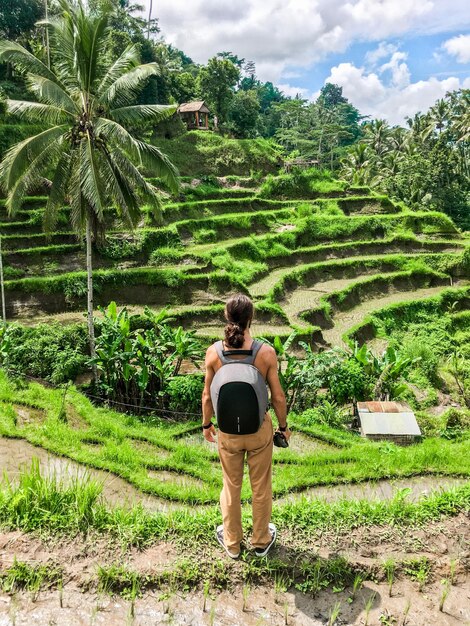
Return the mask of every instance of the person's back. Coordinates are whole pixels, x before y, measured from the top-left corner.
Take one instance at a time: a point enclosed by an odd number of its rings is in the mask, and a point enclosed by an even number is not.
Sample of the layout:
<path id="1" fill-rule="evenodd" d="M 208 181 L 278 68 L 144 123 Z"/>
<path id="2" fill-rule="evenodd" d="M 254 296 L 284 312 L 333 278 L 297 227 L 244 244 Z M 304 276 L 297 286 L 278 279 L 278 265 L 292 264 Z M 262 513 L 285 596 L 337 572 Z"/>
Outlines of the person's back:
<path id="1" fill-rule="evenodd" d="M 233 559 L 238 557 L 243 536 L 240 499 L 245 455 L 247 459 L 252 490 L 253 528 L 252 544 L 258 556 L 266 555 L 276 538 L 276 529 L 270 522 L 272 506 L 272 482 L 271 478 L 273 435 L 271 415 L 266 411 L 261 425 L 257 424 L 246 434 L 237 434 L 236 430 L 227 429 L 227 433 L 219 430 L 218 441 L 219 454 L 223 470 L 224 484 L 220 499 L 223 523 L 217 530 L 217 539 Z M 212 406 L 211 387 L 216 373 L 228 362 L 248 362 L 260 372 L 271 392 L 271 403 L 278 419 L 280 429 L 287 440 L 290 435 L 286 421 L 286 406 L 285 397 L 279 381 L 275 351 L 270 346 L 253 341 L 250 332 L 250 326 L 253 315 L 253 305 L 247 296 L 240 293 L 227 301 L 225 315 L 228 323 L 225 329 L 225 340 L 209 347 L 206 354 L 206 377 L 202 401 L 203 409 L 203 432 L 207 441 L 214 442 L 216 431 L 211 421 L 217 407 Z M 217 415 L 222 425 L 222 416 Z"/>

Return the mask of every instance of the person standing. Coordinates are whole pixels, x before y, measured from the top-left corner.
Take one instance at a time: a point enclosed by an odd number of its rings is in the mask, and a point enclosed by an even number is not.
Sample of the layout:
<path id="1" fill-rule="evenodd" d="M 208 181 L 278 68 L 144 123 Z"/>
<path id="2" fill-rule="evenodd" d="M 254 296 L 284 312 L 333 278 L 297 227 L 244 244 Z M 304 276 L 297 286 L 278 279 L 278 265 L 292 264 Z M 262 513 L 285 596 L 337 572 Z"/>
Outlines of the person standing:
<path id="1" fill-rule="evenodd" d="M 202 425 L 204 437 L 208 442 L 215 443 L 216 433 L 219 454 L 223 472 L 223 487 L 220 497 L 220 503 L 223 521 L 216 531 L 217 540 L 233 560 L 239 557 L 243 535 L 241 512 L 241 494 L 245 456 L 247 460 L 252 493 L 253 534 L 251 543 L 257 556 L 265 556 L 276 541 L 277 529 L 270 521 L 272 509 L 272 474 L 273 428 L 272 421 L 266 405 L 262 406 L 264 393 L 268 385 L 271 395 L 271 403 L 278 421 L 278 429 L 287 441 L 291 434 L 287 424 L 285 395 L 280 384 L 276 354 L 272 346 L 253 340 L 250 331 L 254 308 L 250 299 L 245 294 L 237 294 L 226 301 L 225 312 L 226 324 L 224 340 L 217 342 L 208 348 L 205 361 L 206 374 L 202 402 L 203 421 Z M 249 366 L 248 373 L 252 378 L 254 391 L 250 392 L 248 383 L 237 382 L 231 387 L 240 391 L 227 400 L 227 393 L 223 398 L 222 389 L 215 389 L 217 372 L 227 364 L 231 373 L 239 369 L 230 366 L 235 362 Z M 249 398 L 256 395 L 260 403 L 260 420 L 249 404 Z M 211 418 L 218 409 L 218 434 Z M 232 413 L 235 421 L 235 427 L 229 426 Z"/>

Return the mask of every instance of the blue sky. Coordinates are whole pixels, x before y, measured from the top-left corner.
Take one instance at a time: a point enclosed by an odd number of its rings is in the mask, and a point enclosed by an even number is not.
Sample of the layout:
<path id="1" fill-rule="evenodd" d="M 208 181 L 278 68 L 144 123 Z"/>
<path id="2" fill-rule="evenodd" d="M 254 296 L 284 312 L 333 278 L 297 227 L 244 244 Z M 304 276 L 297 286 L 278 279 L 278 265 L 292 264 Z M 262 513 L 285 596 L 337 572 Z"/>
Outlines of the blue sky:
<path id="1" fill-rule="evenodd" d="M 445 53 L 441 48 L 443 43 L 454 36 L 461 35 L 461 30 L 452 32 L 423 36 L 394 38 L 386 39 L 386 43 L 396 46 L 398 50 L 408 53 L 407 64 L 411 74 L 411 81 L 426 80 L 433 75 L 439 78 L 459 75 L 465 77 L 470 76 L 470 63 L 463 64 L 457 63 L 456 58 Z M 325 77 L 329 76 L 331 67 L 347 61 L 354 63 L 356 66 L 366 64 L 366 53 L 377 48 L 377 42 L 355 42 L 345 52 L 329 54 L 324 60 L 314 63 L 310 68 L 292 67 L 287 67 L 288 79 L 297 85 L 306 88 L 313 93 L 319 90 L 324 83 Z M 298 78 L 294 79 L 289 77 L 289 72 L 297 74 Z M 280 82 L 285 82 L 282 74 Z"/>
<path id="2" fill-rule="evenodd" d="M 262 80 L 271 80 L 289 96 L 300 92 L 304 98 L 314 98 L 323 84 L 328 80 L 343 86 L 343 93 L 364 114 L 384 118 L 394 124 L 403 124 L 405 117 L 428 108 L 447 91 L 463 87 L 470 88 L 470 6 L 468 0 L 380 0 L 241 0 L 227 2 L 215 0 L 158 0 L 154 4 L 153 16 L 159 18 L 161 32 L 166 41 L 177 46 L 197 62 L 204 63 L 219 51 L 228 50 L 256 63 L 258 75 Z M 145 0 L 148 11 L 149 0 Z"/>

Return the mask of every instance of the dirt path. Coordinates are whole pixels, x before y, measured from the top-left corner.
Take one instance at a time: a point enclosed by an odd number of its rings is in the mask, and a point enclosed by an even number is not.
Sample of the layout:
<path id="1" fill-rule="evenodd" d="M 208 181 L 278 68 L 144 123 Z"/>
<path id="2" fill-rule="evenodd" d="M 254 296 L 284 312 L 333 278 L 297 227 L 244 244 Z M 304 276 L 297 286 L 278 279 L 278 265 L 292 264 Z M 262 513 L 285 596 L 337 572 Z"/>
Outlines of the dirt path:
<path id="1" fill-rule="evenodd" d="M 364 274 L 352 278 L 340 279 L 336 279 L 315 283 L 315 285 L 309 288 L 304 287 L 300 287 L 291 292 L 282 306 L 291 323 L 305 326 L 306 322 L 299 316 L 302 312 L 313 309 L 319 306 L 321 298 L 330 293 L 341 290 L 358 281 Z"/>
<path id="2" fill-rule="evenodd" d="M 325 341 L 332 345 L 345 346 L 342 336 L 346 333 L 346 331 L 362 321 L 366 316 L 374 311 L 385 307 L 391 304 L 426 298 L 435 296 L 441 292 L 445 287 L 444 286 L 433 287 L 413 290 L 404 292 L 402 291 L 396 291 L 381 297 L 368 300 L 362 303 L 350 310 L 342 312 L 337 312 L 334 316 L 334 324 L 333 328 L 324 330 L 322 332 Z"/>
<path id="3" fill-rule="evenodd" d="M 266 295 L 284 276 L 292 272 L 294 268 L 292 267 L 283 267 L 268 271 L 270 273 L 258 281 L 250 285 L 249 288 L 250 295 L 253 297 L 257 297 Z"/>

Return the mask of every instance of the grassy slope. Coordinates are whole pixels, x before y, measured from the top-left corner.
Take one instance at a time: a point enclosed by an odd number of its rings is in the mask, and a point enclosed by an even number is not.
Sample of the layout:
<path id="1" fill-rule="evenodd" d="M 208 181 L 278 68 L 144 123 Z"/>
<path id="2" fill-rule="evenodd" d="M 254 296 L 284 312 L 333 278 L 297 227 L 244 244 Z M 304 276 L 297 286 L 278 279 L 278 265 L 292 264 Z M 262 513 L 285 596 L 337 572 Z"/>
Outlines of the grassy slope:
<path id="1" fill-rule="evenodd" d="M 75 415 L 82 423 L 79 429 L 75 428 L 72 420 L 64 419 L 62 407 L 64 391 L 45 388 L 35 383 L 18 387 L 1 372 L 0 377 L 0 434 L 7 437 L 23 438 L 34 444 L 82 463 L 118 474 L 143 491 L 171 500 L 199 503 L 216 503 L 221 486 L 221 472 L 215 449 L 205 446 L 202 440 L 186 440 L 187 436 L 200 432 L 199 421 L 171 424 L 155 419 L 152 426 L 143 424 L 138 419 L 95 407 L 82 395 L 72 387 L 67 393 L 65 415 Z M 306 447 L 301 453 L 288 449 L 280 456 L 275 456 L 273 486 L 276 497 L 317 485 L 358 482 L 373 479 L 426 474 L 438 474 L 470 476 L 470 439 L 466 438 L 456 441 L 428 438 L 421 445 L 402 448 L 386 443 L 387 454 L 384 454 L 384 445 L 363 440 L 359 437 L 306 422 L 299 417 L 292 416 L 292 426 L 313 440 L 325 442 L 328 446 L 322 449 Z M 199 482 L 182 485 L 149 475 L 149 471 L 165 470 L 197 479 Z M 18 423 L 17 407 L 34 407 L 43 413 L 43 420 L 27 424 Z M 152 445 L 148 448 L 136 448 L 135 441 L 145 441 Z M 249 487 L 245 484 L 242 494 L 244 501 L 250 496 Z"/>
<path id="2" fill-rule="evenodd" d="M 169 140 L 159 138 L 153 142 L 170 158 L 182 176 L 189 176 L 200 177 L 202 172 L 205 175 L 213 175 L 224 176 L 229 174 L 233 175 L 248 176 L 255 172 L 265 173 L 274 172 L 278 169 L 282 161 L 280 150 L 270 141 L 263 139 L 238 140 L 228 139 L 211 132 L 191 131 L 179 137 Z"/>

